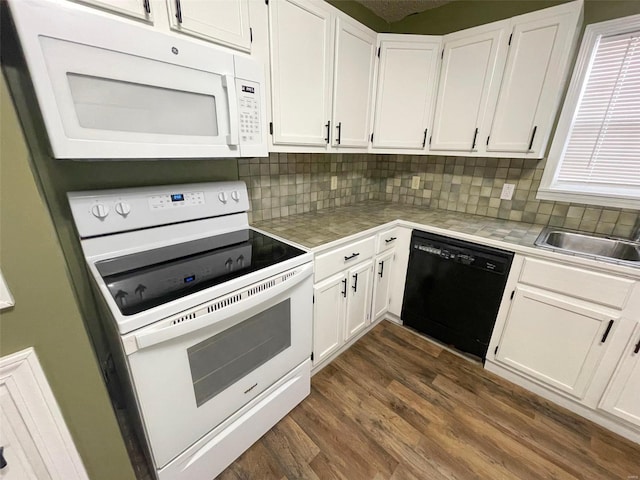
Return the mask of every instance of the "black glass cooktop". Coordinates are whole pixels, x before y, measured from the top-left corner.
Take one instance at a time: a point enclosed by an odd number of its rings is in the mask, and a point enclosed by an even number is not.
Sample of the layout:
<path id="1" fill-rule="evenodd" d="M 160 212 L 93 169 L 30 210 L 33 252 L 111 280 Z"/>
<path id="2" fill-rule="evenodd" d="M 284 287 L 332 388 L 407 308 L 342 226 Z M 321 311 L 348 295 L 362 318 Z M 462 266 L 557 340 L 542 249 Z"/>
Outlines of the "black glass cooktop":
<path id="1" fill-rule="evenodd" d="M 246 229 L 223 234 L 98 262 L 96 266 L 123 315 L 132 315 L 198 291 L 273 265 L 305 253 L 306 252 L 250 229 Z"/>

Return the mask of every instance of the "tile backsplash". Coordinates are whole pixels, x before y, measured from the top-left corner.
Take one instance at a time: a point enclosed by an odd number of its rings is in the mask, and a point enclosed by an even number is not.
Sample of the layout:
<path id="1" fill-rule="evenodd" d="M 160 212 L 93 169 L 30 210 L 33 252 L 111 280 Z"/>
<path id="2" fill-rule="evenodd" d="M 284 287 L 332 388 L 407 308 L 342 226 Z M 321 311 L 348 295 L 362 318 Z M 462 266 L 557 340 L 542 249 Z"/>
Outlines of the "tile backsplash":
<path id="1" fill-rule="evenodd" d="M 369 199 L 381 200 L 546 225 L 624 237 L 629 236 L 639 216 L 638 210 L 609 208 L 549 201 L 540 201 L 535 198 L 544 167 L 545 161 L 514 159 L 399 155 L 271 153 L 268 158 L 238 160 L 239 178 L 247 183 L 252 205 L 251 219 L 257 221 L 349 204 Z M 503 183 L 515 184 L 512 200 L 500 200 Z M 419 176 L 419 189 L 411 189 L 413 176 Z M 330 190 L 332 176 L 337 176 L 337 189 Z"/>

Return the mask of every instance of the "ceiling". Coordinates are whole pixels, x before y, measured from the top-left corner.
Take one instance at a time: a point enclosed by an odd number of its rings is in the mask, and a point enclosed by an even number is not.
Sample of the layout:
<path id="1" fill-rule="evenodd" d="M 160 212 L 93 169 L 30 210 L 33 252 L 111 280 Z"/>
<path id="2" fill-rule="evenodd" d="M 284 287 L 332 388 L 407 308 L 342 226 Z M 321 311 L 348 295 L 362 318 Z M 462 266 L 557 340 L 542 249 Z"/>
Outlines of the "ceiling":
<path id="1" fill-rule="evenodd" d="M 411 14 L 438 7 L 451 2 L 455 0 L 355 0 L 359 3 L 363 5 L 388 22 L 394 22 L 402 19 Z"/>

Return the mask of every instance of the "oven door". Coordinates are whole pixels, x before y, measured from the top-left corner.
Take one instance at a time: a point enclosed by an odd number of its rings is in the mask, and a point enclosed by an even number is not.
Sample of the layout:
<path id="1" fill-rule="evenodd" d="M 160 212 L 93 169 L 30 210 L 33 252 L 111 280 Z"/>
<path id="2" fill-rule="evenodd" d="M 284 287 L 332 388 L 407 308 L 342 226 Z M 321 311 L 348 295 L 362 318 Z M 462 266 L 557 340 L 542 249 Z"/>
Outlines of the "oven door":
<path id="1" fill-rule="evenodd" d="M 252 285 L 131 333 L 122 339 L 136 395 L 156 467 L 161 468 L 228 417 L 310 356 L 312 324 L 312 264 L 308 263 Z"/>

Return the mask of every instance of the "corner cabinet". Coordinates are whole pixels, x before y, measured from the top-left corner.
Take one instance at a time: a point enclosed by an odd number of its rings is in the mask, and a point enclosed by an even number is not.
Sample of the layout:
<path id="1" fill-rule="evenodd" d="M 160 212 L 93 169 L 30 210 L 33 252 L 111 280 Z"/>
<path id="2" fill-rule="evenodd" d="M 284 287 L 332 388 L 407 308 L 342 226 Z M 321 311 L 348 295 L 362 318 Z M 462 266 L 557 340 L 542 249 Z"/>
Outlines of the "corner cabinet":
<path id="1" fill-rule="evenodd" d="M 170 18 L 170 25 L 173 30 L 241 50 L 249 52 L 251 44 L 251 33 L 249 19 L 249 0 L 217 0 L 213 1 L 191 0 L 166 0 Z"/>
<path id="2" fill-rule="evenodd" d="M 562 95 L 574 49 L 580 32 L 583 8 L 582 0 L 572 2 L 443 36 L 443 58 L 435 112 L 431 150 L 447 155 L 458 155 L 521 158 L 543 158 Z"/>
<path id="3" fill-rule="evenodd" d="M 350 147 L 365 152 L 369 141 L 375 66 L 376 33 L 347 16 L 325 2 L 316 0 L 277 0 L 269 3 L 269 29 L 272 113 L 272 151 L 306 151 L 313 152 L 348 151 Z"/>
<path id="4" fill-rule="evenodd" d="M 454 151 L 467 153 L 477 151 L 485 122 L 485 115 L 497 97 L 499 86 L 499 74 L 502 70 L 506 59 L 509 19 L 447 35 L 443 39 L 442 63 L 433 128 L 433 133 L 430 149 L 434 151 Z"/>
<path id="5" fill-rule="evenodd" d="M 381 34 L 378 38 L 379 63 L 378 68 L 372 146 L 372 152 L 384 154 L 387 148 L 391 153 L 401 149 L 408 153 L 426 153 L 428 149 L 428 138 L 430 133 L 434 107 L 438 72 L 442 43 L 442 38 L 438 36 Z"/>

